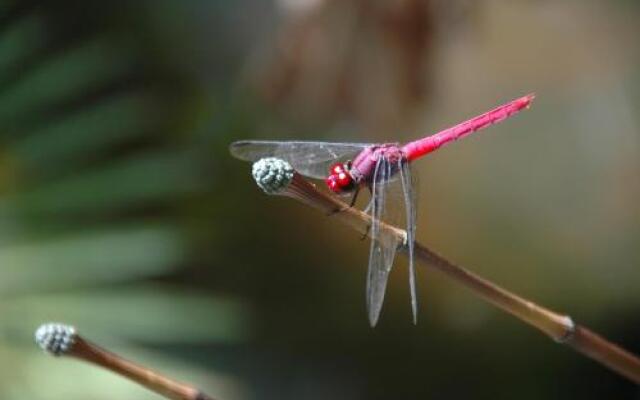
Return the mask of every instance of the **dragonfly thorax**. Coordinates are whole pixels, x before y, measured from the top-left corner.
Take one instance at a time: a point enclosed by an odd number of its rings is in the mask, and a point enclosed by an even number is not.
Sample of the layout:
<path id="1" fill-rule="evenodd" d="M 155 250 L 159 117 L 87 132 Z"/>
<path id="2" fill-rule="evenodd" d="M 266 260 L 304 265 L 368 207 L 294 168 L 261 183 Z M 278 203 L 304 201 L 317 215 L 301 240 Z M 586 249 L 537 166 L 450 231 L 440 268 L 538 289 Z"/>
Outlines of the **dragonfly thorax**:
<path id="1" fill-rule="evenodd" d="M 330 190 L 338 194 L 342 194 L 356 189 L 357 183 L 351 172 L 351 161 L 333 164 L 330 168 L 328 177 L 326 179 L 326 183 Z"/>

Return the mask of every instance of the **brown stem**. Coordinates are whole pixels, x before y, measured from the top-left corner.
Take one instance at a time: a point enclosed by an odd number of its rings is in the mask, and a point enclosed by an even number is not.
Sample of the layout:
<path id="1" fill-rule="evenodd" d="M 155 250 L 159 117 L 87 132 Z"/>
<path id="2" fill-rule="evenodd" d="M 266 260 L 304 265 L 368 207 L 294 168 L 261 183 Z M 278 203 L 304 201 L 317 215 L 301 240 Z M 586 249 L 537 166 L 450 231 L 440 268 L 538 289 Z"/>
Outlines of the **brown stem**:
<path id="1" fill-rule="evenodd" d="M 415 243 L 415 257 L 426 265 L 442 272 L 456 282 L 464 286 L 483 299 L 543 332 L 558 343 L 565 344 L 582 354 L 606 366 L 612 370 L 640 385 L 640 359 L 622 348 L 572 321 L 569 316 L 557 313 L 513 293 L 449 261 L 420 243 Z M 317 190 L 313 184 L 296 174 L 290 184 L 281 194 L 292 197 L 318 209 L 351 226 L 363 235 L 368 235 L 371 218 L 365 213 L 349 206 L 334 196 Z M 404 230 L 384 223 L 381 229 L 386 229 L 401 239 L 400 244 L 405 242 L 406 234 Z"/>
<path id="2" fill-rule="evenodd" d="M 575 350 L 601 363 L 637 384 L 640 384 L 640 363 L 637 357 L 619 346 L 606 340 L 606 339 L 582 326 L 577 325 L 571 339 L 565 342 Z"/>
<path id="3" fill-rule="evenodd" d="M 415 250 L 416 257 L 449 276 L 489 302 L 543 332 L 559 343 L 566 344 L 575 350 L 599 362 L 632 381 L 640 384 L 640 360 L 634 355 L 615 344 L 610 342 L 586 328 L 573 322 L 570 316 L 559 314 L 516 295 L 465 269 L 450 262 L 417 242 Z"/>
<path id="4" fill-rule="evenodd" d="M 213 398 L 192 387 L 187 384 L 180 382 L 174 380 L 154 371 L 127 360 L 88 341 L 77 335 L 74 346 L 65 354 L 97 365 L 128 378 L 133 381 L 167 398 L 175 400 L 215 400 Z"/>

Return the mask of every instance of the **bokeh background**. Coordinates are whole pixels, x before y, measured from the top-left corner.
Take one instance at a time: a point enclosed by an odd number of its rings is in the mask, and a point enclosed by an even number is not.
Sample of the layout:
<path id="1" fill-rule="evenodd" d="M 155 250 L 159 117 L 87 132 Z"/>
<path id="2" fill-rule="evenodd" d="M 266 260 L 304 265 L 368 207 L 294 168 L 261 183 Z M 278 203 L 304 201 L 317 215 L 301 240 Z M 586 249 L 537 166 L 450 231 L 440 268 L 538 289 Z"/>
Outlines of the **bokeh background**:
<path id="1" fill-rule="evenodd" d="M 223 399 L 276 399 L 639 398 L 638 388 L 481 301 L 434 271 L 419 268 L 421 308 L 417 327 L 411 324 L 405 260 L 397 261 L 379 326 L 372 330 L 367 323 L 364 294 L 368 244 L 354 232 L 291 200 L 264 196 L 253 184 L 249 166 L 228 156 L 228 143 L 243 138 L 357 141 L 406 141 L 448 126 L 532 91 L 538 95 L 533 107 L 513 119 L 439 151 L 414 165 L 420 176 L 418 239 L 446 256 L 512 290 L 572 317 L 633 351 L 640 352 L 640 88 L 640 8 L 637 2 L 600 0 L 536 1 L 317 0 L 161 1 L 128 2 L 2 1 L 0 8 L 0 399 L 153 399 L 158 397 L 112 374 L 73 361 L 46 357 L 31 342 L 37 325 L 50 320 L 75 324 L 82 334 L 122 354 L 194 384 Z"/>

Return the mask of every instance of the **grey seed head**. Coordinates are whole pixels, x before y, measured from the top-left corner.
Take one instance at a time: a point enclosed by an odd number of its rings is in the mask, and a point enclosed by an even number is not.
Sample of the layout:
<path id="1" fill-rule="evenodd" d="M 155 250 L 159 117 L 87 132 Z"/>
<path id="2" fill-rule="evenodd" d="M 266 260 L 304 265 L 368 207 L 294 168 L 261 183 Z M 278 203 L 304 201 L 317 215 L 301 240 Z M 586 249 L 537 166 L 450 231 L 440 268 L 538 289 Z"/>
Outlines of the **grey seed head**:
<path id="1" fill-rule="evenodd" d="M 290 183 L 294 176 L 294 170 L 289 163 L 281 159 L 271 157 L 261 159 L 254 163 L 252 169 L 252 174 L 257 184 L 262 190 L 268 194 L 275 194 L 286 188 Z"/>
<path id="2" fill-rule="evenodd" d="M 69 351 L 75 343 L 76 339 L 76 332 L 74 327 L 59 323 L 47 323 L 40 326 L 35 332 L 35 343 L 45 351 L 55 356 L 61 355 Z"/>

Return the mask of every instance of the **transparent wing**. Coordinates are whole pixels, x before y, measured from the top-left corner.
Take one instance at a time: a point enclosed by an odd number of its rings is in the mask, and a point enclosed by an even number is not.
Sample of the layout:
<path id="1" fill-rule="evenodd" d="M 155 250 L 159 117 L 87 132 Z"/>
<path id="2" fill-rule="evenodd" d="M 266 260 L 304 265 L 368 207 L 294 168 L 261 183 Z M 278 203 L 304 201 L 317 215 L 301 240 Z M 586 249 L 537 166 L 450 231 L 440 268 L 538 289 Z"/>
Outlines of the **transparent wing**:
<path id="1" fill-rule="evenodd" d="M 412 176 L 408 160 L 402 159 L 399 163 L 399 176 L 400 174 L 403 189 L 406 215 L 407 246 L 409 261 L 409 281 L 411 297 L 411 302 L 414 324 L 417 324 L 417 312 L 418 306 L 416 282 L 416 275 L 414 261 L 414 251 L 416 224 L 416 200 L 415 191 L 417 186 L 416 182 Z"/>
<path id="2" fill-rule="evenodd" d="M 370 211 L 372 219 L 371 232 L 371 241 L 369 265 L 367 280 L 367 307 L 371 326 L 375 326 L 378 320 L 383 303 L 389 274 L 392 268 L 397 248 L 401 244 L 396 236 L 381 228 L 381 222 L 397 225 L 403 218 L 402 208 L 404 193 L 400 184 L 401 180 L 391 179 L 399 166 L 391 163 L 384 157 L 380 157 L 376 165 L 372 182 L 372 200 L 370 206 Z"/>
<path id="3" fill-rule="evenodd" d="M 311 178 L 322 179 L 326 177 L 331 164 L 338 162 L 343 162 L 354 157 L 360 152 L 371 145 L 362 143 L 340 143 L 297 141 L 237 141 L 230 145 L 230 153 L 237 158 L 248 161 L 255 161 L 267 157 L 277 157 L 289 162 L 296 171 Z"/>

